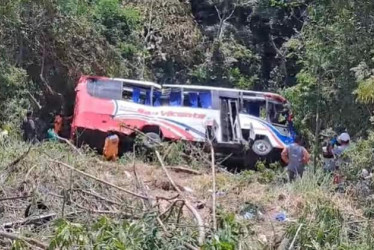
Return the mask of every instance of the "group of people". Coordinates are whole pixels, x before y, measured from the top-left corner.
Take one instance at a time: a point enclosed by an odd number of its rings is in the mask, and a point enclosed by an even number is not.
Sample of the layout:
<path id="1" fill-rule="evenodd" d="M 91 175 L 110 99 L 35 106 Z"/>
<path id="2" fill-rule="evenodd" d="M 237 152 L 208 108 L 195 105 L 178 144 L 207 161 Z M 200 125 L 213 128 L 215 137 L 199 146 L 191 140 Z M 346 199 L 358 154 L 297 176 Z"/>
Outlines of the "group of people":
<path id="1" fill-rule="evenodd" d="M 27 142 L 34 143 L 38 141 L 39 140 L 37 132 L 37 128 L 36 124 L 35 119 L 33 116 L 33 112 L 31 111 L 27 111 L 26 116 L 23 120 L 21 127 L 21 129 L 23 133 L 23 140 Z M 47 138 L 50 140 L 57 140 L 61 133 L 63 125 L 63 121 L 64 119 L 61 113 L 58 113 L 54 118 L 53 125 L 50 125 L 47 131 Z M 70 117 L 65 118 L 70 120 Z"/>
<path id="2" fill-rule="evenodd" d="M 334 174 L 334 183 L 338 184 L 340 182 L 340 178 L 339 171 L 342 164 L 342 156 L 349 146 L 351 139 L 349 133 L 343 132 L 336 138 L 331 139 L 323 149 L 324 164 L 323 169 L 325 172 Z M 302 177 L 306 166 L 310 160 L 310 155 L 304 146 L 302 146 L 302 140 L 300 136 L 295 136 L 294 143 L 285 148 L 284 149 L 281 154 L 281 158 L 287 165 L 288 176 L 290 182 L 294 181 L 296 177 Z"/>
<path id="3" fill-rule="evenodd" d="M 21 127 L 21 129 L 23 132 L 23 140 L 27 142 L 34 143 L 38 141 L 37 130 L 35 120 L 32 111 L 27 111 L 26 116 L 23 120 Z M 106 137 L 103 150 L 103 154 L 106 160 L 116 160 L 118 156 L 119 148 L 119 137 L 113 132 L 109 132 Z M 60 111 L 54 118 L 53 125 L 50 125 L 47 131 L 47 139 L 52 141 L 56 141 L 60 138 L 63 127 L 64 119 L 71 119 L 71 117 L 64 117 Z"/>

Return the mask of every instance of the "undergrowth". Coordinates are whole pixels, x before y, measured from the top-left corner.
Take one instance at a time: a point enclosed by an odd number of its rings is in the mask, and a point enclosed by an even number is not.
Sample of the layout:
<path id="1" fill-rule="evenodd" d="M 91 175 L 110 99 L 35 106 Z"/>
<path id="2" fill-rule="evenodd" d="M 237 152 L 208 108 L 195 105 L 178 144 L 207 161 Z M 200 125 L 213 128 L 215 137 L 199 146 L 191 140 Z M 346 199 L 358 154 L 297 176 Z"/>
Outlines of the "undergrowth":
<path id="1" fill-rule="evenodd" d="M 128 153 L 120 159 L 119 163 L 106 163 L 100 167 L 101 156 L 87 147 L 80 148 L 82 155 L 75 154 L 73 149 L 66 144 L 50 142 L 34 145 L 26 157 L 13 166 L 8 166 L 28 150 L 29 145 L 19 141 L 7 139 L 0 142 L 1 147 L 0 156 L 1 184 L 7 196 L 24 185 L 29 185 L 25 193 L 33 196 L 32 200 L 41 200 L 59 214 L 54 221 L 44 227 L 40 234 L 38 230 L 24 231 L 29 235 L 49 243 L 49 249 L 186 249 L 185 244 L 196 245 L 198 232 L 195 221 L 188 217 L 181 219 L 177 208 L 171 211 L 165 226 L 172 234 L 168 236 L 157 222 L 157 214 L 154 210 L 144 211 L 144 207 L 140 202 L 118 192 L 114 192 L 95 182 L 70 173 L 49 160 L 62 161 L 98 177 L 106 178 L 120 186 L 134 185 L 131 180 L 127 180 L 123 172 L 132 169 L 134 161 L 133 152 Z M 331 177 L 320 170 L 314 173 L 312 168 L 308 167 L 302 179 L 298 179 L 292 183 L 285 183 L 286 170 L 277 164 L 272 164 L 270 168 L 266 168 L 264 163 L 258 162 L 256 171 L 246 170 L 236 174 L 218 173 L 216 179 L 217 188 L 218 226 L 216 231 L 212 230 L 211 219 L 206 220 L 206 240 L 201 249 L 208 250 L 256 249 L 277 246 L 276 239 L 272 235 L 285 233 L 285 237 L 295 240 L 294 247 L 301 249 L 374 249 L 372 225 L 373 203 L 369 198 L 357 204 L 357 197 L 352 197 L 347 193 L 337 193 Z M 196 191 L 190 195 L 205 201 L 205 206 L 211 206 L 211 181 L 209 165 L 209 154 L 179 143 L 164 147 L 161 151 L 167 165 L 179 165 L 197 169 L 205 174 L 196 177 L 190 185 Z M 123 216 L 98 216 L 88 212 L 83 216 L 68 219 L 61 216 L 62 200 L 60 195 L 68 191 L 73 203 L 65 203 L 65 214 L 77 211 L 76 203 L 97 211 L 113 210 L 113 205 L 103 204 L 72 192 L 69 186 L 75 189 L 82 189 L 98 193 L 107 198 L 120 201 L 120 206 L 114 206 L 121 212 L 138 215 L 136 219 Z M 370 160 L 357 157 L 361 154 L 369 157 L 369 142 L 355 146 L 357 156 L 353 157 L 346 167 L 351 169 L 369 165 Z M 261 208 L 261 213 L 252 218 L 244 218 L 240 211 L 247 203 Z M 276 222 L 273 215 L 267 212 L 271 208 L 278 212 L 284 210 L 290 221 Z M 13 249 L 27 249 L 28 245 L 21 241 L 13 241 Z M 2 223 L 10 219 L 12 209 L 7 208 Z M 141 167 L 159 169 L 158 165 L 151 162 Z M 261 234 L 266 234 L 267 241 L 258 240 Z M 136 155 L 136 164 L 146 159 Z M 26 206 L 27 202 L 14 204 L 19 207 Z M 354 173 L 356 183 L 360 180 Z"/>

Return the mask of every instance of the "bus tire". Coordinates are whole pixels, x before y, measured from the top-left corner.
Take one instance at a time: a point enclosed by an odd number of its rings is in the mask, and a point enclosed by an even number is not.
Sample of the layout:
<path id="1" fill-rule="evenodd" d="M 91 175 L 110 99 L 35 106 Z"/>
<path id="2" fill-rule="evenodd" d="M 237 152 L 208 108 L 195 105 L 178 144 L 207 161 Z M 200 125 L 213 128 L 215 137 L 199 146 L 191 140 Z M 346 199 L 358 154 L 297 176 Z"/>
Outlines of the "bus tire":
<path id="1" fill-rule="evenodd" d="M 269 155 L 273 148 L 269 141 L 265 139 L 261 139 L 254 141 L 254 142 L 252 146 L 252 151 L 259 156 L 265 156 Z"/>
<path id="2" fill-rule="evenodd" d="M 142 142 L 144 146 L 148 149 L 153 149 L 157 146 L 162 142 L 160 135 L 154 132 L 146 132 Z"/>

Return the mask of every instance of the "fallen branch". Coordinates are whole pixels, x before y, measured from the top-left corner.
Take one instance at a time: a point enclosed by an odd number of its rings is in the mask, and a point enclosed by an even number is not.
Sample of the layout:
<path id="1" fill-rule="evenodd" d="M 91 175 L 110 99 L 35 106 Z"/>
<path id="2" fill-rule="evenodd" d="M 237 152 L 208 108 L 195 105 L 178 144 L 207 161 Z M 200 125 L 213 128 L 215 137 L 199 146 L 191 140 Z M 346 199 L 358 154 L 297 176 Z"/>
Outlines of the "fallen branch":
<path id="1" fill-rule="evenodd" d="M 27 151 L 25 152 L 20 156 L 12 162 L 7 166 L 3 169 L 7 169 L 16 165 L 21 161 L 28 155 L 31 150 L 32 146 L 32 145 L 31 143 Z"/>
<path id="2" fill-rule="evenodd" d="M 182 202 L 183 206 L 184 204 L 184 200 L 176 200 L 167 208 L 166 209 L 166 210 L 159 215 L 160 219 L 162 217 L 168 212 L 174 208 L 178 202 Z"/>
<path id="3" fill-rule="evenodd" d="M 39 110 L 43 109 L 42 108 L 42 106 L 40 104 L 32 94 L 27 90 L 26 92 L 34 103 L 36 104 Z"/>
<path id="4" fill-rule="evenodd" d="M 199 235 L 198 242 L 201 247 L 204 243 L 205 239 L 205 235 L 204 224 L 202 219 L 200 215 L 197 211 L 191 204 L 188 200 L 184 198 L 184 201 L 186 206 L 191 212 L 194 216 L 198 224 Z M 156 154 L 157 157 L 161 165 L 161 166 L 170 182 L 174 187 L 181 197 L 184 197 L 183 193 L 181 191 L 174 181 L 171 177 L 167 169 L 164 164 L 164 163 L 160 154 L 157 150 L 155 150 Z"/>
<path id="5" fill-rule="evenodd" d="M 213 188 L 212 197 L 212 213 L 213 227 L 214 231 L 217 231 L 217 227 L 216 212 L 216 179 L 215 160 L 215 154 L 213 146 L 210 140 L 209 141 L 209 142 L 211 150 L 211 159 L 212 177 L 212 190 Z"/>
<path id="6" fill-rule="evenodd" d="M 156 200 L 158 201 L 160 199 L 168 201 L 173 200 L 179 197 L 180 194 L 175 195 L 177 196 L 170 197 L 156 196 Z"/>
<path id="7" fill-rule="evenodd" d="M 20 226 L 35 224 L 43 220 L 48 220 L 53 218 L 57 216 L 57 213 L 51 213 L 49 214 L 32 217 L 27 218 L 22 220 L 11 222 L 5 223 L 1 225 L 1 228 L 11 228 L 17 225 L 22 225 Z M 78 214 L 80 212 L 73 212 L 65 215 L 67 217 Z"/>
<path id="8" fill-rule="evenodd" d="M 24 196 L 10 197 L 6 197 L 0 198 L 0 202 L 3 201 L 11 200 L 24 199 L 31 197 L 33 196 L 30 195 L 28 196 Z"/>
<path id="9" fill-rule="evenodd" d="M 49 159 L 50 161 L 63 166 L 76 172 L 80 174 L 96 181 L 114 188 L 119 190 L 136 197 L 146 200 L 148 199 L 146 196 L 138 194 L 126 189 L 120 187 L 108 182 L 91 175 L 75 168 L 63 162 L 51 159 Z"/>
<path id="10" fill-rule="evenodd" d="M 51 214 L 42 215 L 34 217 L 30 217 L 23 220 L 20 220 L 12 222 L 5 223 L 0 226 L 3 228 L 11 228 L 17 225 L 28 225 L 37 223 L 41 221 L 42 220 L 47 220 L 52 218 L 56 216 L 58 214 L 54 213 L 49 213 Z"/>
<path id="11" fill-rule="evenodd" d="M 102 214 L 111 215 L 118 215 L 122 216 L 127 219 L 140 219 L 140 217 L 138 216 L 133 215 L 129 214 L 119 211 L 101 210 L 97 210 L 85 207 L 75 202 L 74 203 L 77 207 L 86 211 L 90 213 Z"/>
<path id="12" fill-rule="evenodd" d="M 191 169 L 182 167 L 167 167 L 170 169 L 176 172 L 182 172 L 195 175 L 202 175 L 202 173 L 196 170 Z"/>
<path id="13" fill-rule="evenodd" d="M 69 140 L 59 136 L 56 134 L 56 136 L 55 134 L 56 138 L 60 140 L 65 142 L 66 143 L 76 152 L 81 156 L 82 154 L 77 147 L 74 146 Z"/>
<path id="14" fill-rule="evenodd" d="M 198 250 L 200 249 L 188 243 L 184 243 L 184 246 L 191 250 Z"/>
<path id="15" fill-rule="evenodd" d="M 289 248 L 289 250 L 293 249 L 294 244 L 298 235 L 300 231 L 302 226 L 303 226 L 303 224 L 299 224 L 301 225 L 299 226 L 293 239 Z"/>
<path id="16" fill-rule="evenodd" d="M 23 241 L 31 245 L 38 247 L 42 249 L 48 249 L 48 245 L 44 243 L 32 238 L 28 238 L 16 235 L 11 233 L 5 232 L 0 231 L 0 238 L 4 237 L 12 240 L 18 240 Z"/>
<path id="17" fill-rule="evenodd" d="M 164 162 L 167 156 L 170 152 L 173 147 L 173 146 L 172 142 L 163 153 L 164 154 L 163 159 Z"/>
<path id="18" fill-rule="evenodd" d="M 95 197 L 99 199 L 115 205 L 121 206 L 122 204 L 118 202 L 111 200 L 108 199 L 99 195 L 85 190 L 79 189 L 73 189 L 72 191 L 82 192 L 82 193 Z"/>

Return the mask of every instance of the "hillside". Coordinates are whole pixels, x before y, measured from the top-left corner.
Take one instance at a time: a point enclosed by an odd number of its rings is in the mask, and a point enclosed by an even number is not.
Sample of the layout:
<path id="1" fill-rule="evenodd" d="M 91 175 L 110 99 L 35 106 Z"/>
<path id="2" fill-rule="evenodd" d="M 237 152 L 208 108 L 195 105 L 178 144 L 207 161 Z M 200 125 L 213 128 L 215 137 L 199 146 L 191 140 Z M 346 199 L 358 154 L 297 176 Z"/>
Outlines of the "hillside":
<path id="1" fill-rule="evenodd" d="M 373 249 L 373 179 L 361 176 L 365 171 L 372 172 L 374 139 L 372 128 L 374 105 L 373 0 L 321 1 L 311 0 L 31 0 L 0 1 L 0 129 L 9 131 L 9 135 L 0 139 L 0 249 L 197 249 Z M 220 165 L 220 158 L 212 164 L 210 155 L 197 149 L 186 154 L 181 143 L 165 144 L 160 150 L 161 162 L 153 151 L 147 155 L 128 152 L 117 163 L 104 162 L 98 153 L 84 146 L 78 150 L 64 143 L 44 142 L 33 146 L 21 141 L 20 123 L 29 109 L 42 125 L 51 122 L 55 113 L 62 111 L 66 116 L 73 113 L 76 83 L 82 74 L 146 80 L 164 84 L 190 84 L 275 92 L 284 96 L 290 101 L 298 134 L 303 136 L 313 159 L 302 179 L 288 184 L 286 170 L 278 164 L 257 163 L 254 171 L 228 172 Z M 332 176 L 322 172 L 322 142 L 333 129 L 337 134 L 346 129 L 352 137 L 351 145 L 344 157 L 345 162 L 339 172 L 344 178 L 340 185 L 335 184 Z"/>
<path id="2" fill-rule="evenodd" d="M 181 157 L 177 143 L 170 149 L 161 149 L 161 157 L 165 162 L 165 169 L 158 162 L 144 163 L 140 154 L 135 159 L 133 153 L 128 153 L 117 163 L 104 162 L 89 149 L 75 150 L 67 145 L 51 142 L 29 148 L 25 144 L 6 141 L 2 143 L 4 150 L 0 154 L 2 158 L 1 183 L 2 188 L 0 225 L 2 229 L 1 249 L 47 249 L 100 249 L 104 246 L 108 249 L 198 249 L 199 239 L 203 241 L 202 249 L 289 249 L 292 245 L 296 249 L 371 249 L 373 245 L 371 239 L 371 206 L 362 185 L 351 181 L 345 182 L 343 192 L 338 192 L 331 179 L 319 172 L 315 175 L 310 167 L 304 177 L 291 184 L 285 182 L 287 174 L 274 164 L 273 169 L 265 169 L 258 164 L 256 172 L 248 170 L 235 175 L 219 169 L 216 176 L 212 178 L 209 160 L 202 158 L 187 159 Z M 215 203 L 212 202 L 213 179 L 216 184 Z M 212 223 L 214 213 L 217 219 L 217 231 Z"/>

